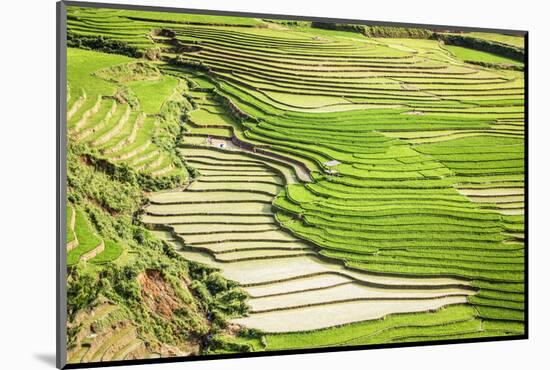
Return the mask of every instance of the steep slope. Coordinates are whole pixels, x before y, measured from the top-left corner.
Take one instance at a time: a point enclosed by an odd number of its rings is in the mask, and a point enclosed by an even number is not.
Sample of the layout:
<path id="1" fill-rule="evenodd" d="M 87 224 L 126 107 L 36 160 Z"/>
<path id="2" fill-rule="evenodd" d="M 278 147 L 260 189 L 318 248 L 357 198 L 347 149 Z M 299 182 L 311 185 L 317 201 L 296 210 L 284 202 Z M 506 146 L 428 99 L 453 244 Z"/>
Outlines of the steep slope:
<path id="1" fill-rule="evenodd" d="M 69 121 L 74 140 L 100 150 L 95 157 L 136 172 L 142 188 L 151 191 L 141 220 L 188 259 L 218 269 L 224 277 L 237 281 L 248 293 L 249 314 L 230 320 L 242 329 L 228 331 L 221 335 L 257 350 L 498 336 L 522 334 L 524 314 L 524 72 L 490 64 L 486 67 L 465 63 L 436 40 L 365 37 L 357 33 L 311 28 L 306 24 L 268 26 L 260 20 L 207 17 L 175 19 L 164 13 L 106 12 L 74 8 L 68 27 L 74 41 L 85 45 L 99 35 L 110 52 L 141 55 L 156 62 L 139 64 L 126 60 L 96 67 L 96 79 L 86 89 L 70 83 Z M 177 132 L 166 130 L 170 146 L 155 138 L 156 128 L 174 120 L 158 110 L 172 100 L 183 111 L 184 129 Z M 188 167 L 193 181 L 184 184 Z M 136 99 L 142 103 L 136 110 L 130 103 Z M 223 351 L 242 350 L 228 345 Z M 246 328 L 261 328 L 261 335 Z"/>

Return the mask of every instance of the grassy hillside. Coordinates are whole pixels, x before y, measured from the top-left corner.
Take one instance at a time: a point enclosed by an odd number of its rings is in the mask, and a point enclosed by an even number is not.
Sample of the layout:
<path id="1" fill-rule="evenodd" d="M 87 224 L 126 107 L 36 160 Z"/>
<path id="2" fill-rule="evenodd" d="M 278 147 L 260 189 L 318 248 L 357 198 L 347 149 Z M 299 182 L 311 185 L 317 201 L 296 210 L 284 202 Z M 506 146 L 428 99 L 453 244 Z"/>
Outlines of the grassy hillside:
<path id="1" fill-rule="evenodd" d="M 128 57 L 75 49 L 68 49 L 68 78 L 69 102 L 67 179 L 68 183 L 67 232 L 69 362 L 82 362 L 196 354 L 233 346 L 229 340 L 211 340 L 224 331 L 226 318 L 246 312 L 245 293 L 210 269 L 186 262 L 135 220 L 145 201 L 145 191 L 184 185 L 189 179 L 187 170 L 175 152 L 176 139 L 181 133 L 180 118 L 189 103 L 177 92 L 186 87 L 185 83 L 173 77 L 161 75 L 154 66 Z M 237 349 L 246 351 L 248 347 L 237 345 Z"/>
<path id="2" fill-rule="evenodd" d="M 509 58 L 504 57 L 486 52 L 474 50 L 458 46 L 447 45 L 445 48 L 455 55 L 458 58 L 464 61 L 469 62 L 467 61 L 481 62 L 493 64 L 503 64 L 522 65 L 521 63 Z"/>
<path id="3" fill-rule="evenodd" d="M 68 82 L 69 178 L 68 235 L 71 317 L 70 329 L 73 361 L 340 346 L 518 335 L 524 333 L 524 78 L 519 61 L 494 54 L 494 44 L 486 51 L 442 43 L 430 31 L 375 27 L 366 29 L 253 19 L 70 8 L 68 30 L 77 47 L 69 49 Z M 98 326 L 101 334 L 92 352 L 86 352 L 88 333 Z M 91 307 L 105 315 L 106 325 L 91 319 Z M 85 288 L 88 281 L 99 281 L 97 292 Z M 485 37 L 485 42 L 512 43 Z M 459 34 L 477 40 L 484 35 Z"/>
<path id="4" fill-rule="evenodd" d="M 518 36 L 502 34 L 495 33 L 477 32 L 471 32 L 467 35 L 477 38 L 487 40 L 504 44 L 520 48 L 524 48 L 524 41 L 522 37 Z"/>

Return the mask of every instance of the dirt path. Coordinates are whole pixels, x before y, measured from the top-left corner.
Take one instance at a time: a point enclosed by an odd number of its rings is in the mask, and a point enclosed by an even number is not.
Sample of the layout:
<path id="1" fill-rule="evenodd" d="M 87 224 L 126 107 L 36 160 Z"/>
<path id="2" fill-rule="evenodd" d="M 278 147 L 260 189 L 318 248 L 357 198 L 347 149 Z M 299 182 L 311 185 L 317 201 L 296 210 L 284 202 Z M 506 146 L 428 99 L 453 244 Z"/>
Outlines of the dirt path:
<path id="1" fill-rule="evenodd" d="M 299 165 L 282 157 L 270 155 L 267 151 L 254 147 L 252 149 L 236 144 L 236 140 L 215 138 L 210 140 L 205 140 L 205 146 L 213 148 L 231 151 L 239 151 L 248 153 L 253 155 L 261 160 L 266 159 L 283 163 L 287 166 L 292 167 L 298 179 L 303 182 L 310 182 L 313 180 L 304 165 Z"/>
<path id="2" fill-rule="evenodd" d="M 102 239 L 101 242 L 92 250 L 82 255 L 81 258 L 82 260 L 87 261 L 93 258 L 99 254 L 104 251 L 105 247 L 104 241 Z"/>
<path id="3" fill-rule="evenodd" d="M 71 210 L 71 218 L 69 221 L 69 226 L 71 231 L 73 235 L 73 240 L 70 242 L 68 242 L 66 247 L 68 252 L 69 251 L 73 249 L 78 246 L 79 242 L 76 234 L 74 230 L 75 228 L 76 216 L 76 212 L 75 208 L 71 205 L 69 205 L 69 206 Z"/>

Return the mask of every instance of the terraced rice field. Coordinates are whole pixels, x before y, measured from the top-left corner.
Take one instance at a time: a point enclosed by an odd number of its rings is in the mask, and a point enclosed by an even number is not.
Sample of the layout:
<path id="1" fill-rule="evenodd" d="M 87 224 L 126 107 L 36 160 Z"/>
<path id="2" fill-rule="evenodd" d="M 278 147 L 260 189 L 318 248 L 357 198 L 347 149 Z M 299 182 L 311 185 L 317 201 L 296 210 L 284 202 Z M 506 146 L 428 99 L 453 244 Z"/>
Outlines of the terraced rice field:
<path id="1" fill-rule="evenodd" d="M 87 221 L 83 213 L 80 209 L 75 209 L 73 205 L 67 208 L 67 218 L 69 222 L 67 226 L 67 235 L 69 236 L 67 240 L 67 266 L 72 266 L 76 264 L 81 260 L 90 262 L 96 264 L 100 264 L 115 261 L 122 253 L 124 248 L 118 243 L 108 240 L 104 240 L 95 235 Z"/>
<path id="2" fill-rule="evenodd" d="M 235 326 L 260 330 L 263 340 L 237 337 L 257 350 L 265 350 L 523 335 L 525 243 L 524 75 L 516 59 L 506 68 L 507 58 L 489 53 L 476 55 L 497 69 L 465 62 L 458 49 L 435 39 L 375 38 L 351 32 L 317 29 L 309 25 L 283 26 L 256 19 L 182 20 L 163 14 L 74 9 L 68 30 L 76 35 L 98 35 L 124 41 L 142 51 L 155 47 L 160 53 L 136 82 L 126 84 L 144 102 L 137 108 L 108 96 L 117 93 L 112 81 L 96 78 L 90 85 L 69 80 L 69 132 L 77 140 L 98 150 L 100 157 L 112 163 L 122 163 L 152 178 L 190 173 L 192 178 L 181 187 L 150 192 L 140 220 L 187 259 L 219 269 L 223 276 L 238 283 L 248 294 L 249 315 L 228 320 Z M 176 152 L 166 150 L 154 137 L 163 105 L 181 99 L 189 101 L 183 115 L 183 129 Z M 96 71 L 112 66 L 137 62 L 125 57 L 96 53 L 97 64 L 86 73 L 101 76 Z M 521 38 L 501 35 L 495 38 L 516 48 Z M 87 51 L 75 50 L 73 57 L 87 57 Z M 84 252 L 97 241 L 93 240 L 79 248 Z"/>
<path id="3" fill-rule="evenodd" d="M 186 258 L 218 267 L 227 277 L 240 283 L 251 296 L 248 302 L 251 308 L 249 317 L 232 320 L 234 323 L 272 333 L 311 330 L 382 317 L 389 313 L 422 311 L 456 303 L 465 303 L 468 296 L 474 292 L 466 281 L 448 278 L 418 279 L 381 276 L 345 269 L 342 265 L 320 258 L 317 247 L 312 243 L 301 240 L 282 228 L 273 215 L 271 202 L 275 194 L 283 189 L 284 178 L 253 153 L 240 150 L 224 151 L 200 146 L 182 147 L 181 153 L 202 175 L 183 191 L 154 193 L 150 197 L 150 205 L 146 207 L 143 222 L 166 228 L 171 232 L 173 243 Z M 211 171 L 212 167 L 226 168 L 223 176 Z M 226 185 L 232 185 L 239 190 L 228 191 Z M 269 183 L 275 188 L 260 187 Z"/>
<path id="4" fill-rule="evenodd" d="M 186 176 L 185 169 L 178 166 L 168 151 L 157 143 L 156 136 L 162 128 L 162 108 L 173 101 L 178 101 L 177 92 L 184 88 L 177 79 L 169 76 L 162 76 L 154 67 L 144 66 L 140 62 L 124 56 L 112 55 L 77 49 L 68 49 L 68 57 L 74 62 L 68 65 L 68 87 L 69 91 L 67 123 L 70 138 L 77 142 L 87 145 L 94 150 L 97 157 L 118 165 L 126 165 L 147 176 L 152 177 Z M 126 94 L 130 87 L 140 103 L 133 103 Z M 124 77 L 124 73 L 131 75 Z M 130 81 L 123 81 L 123 77 Z"/>
<path id="5" fill-rule="evenodd" d="M 70 363 L 89 362 L 96 362 L 114 360 L 123 360 L 141 358 L 149 355 L 149 352 L 144 343 L 139 337 L 134 326 L 121 319 L 120 312 L 114 305 L 103 304 L 95 308 L 91 317 L 79 317 L 80 324 L 84 327 L 94 327 L 96 332 L 89 332 L 81 333 L 83 345 L 80 348 L 70 351 L 68 359 Z"/>

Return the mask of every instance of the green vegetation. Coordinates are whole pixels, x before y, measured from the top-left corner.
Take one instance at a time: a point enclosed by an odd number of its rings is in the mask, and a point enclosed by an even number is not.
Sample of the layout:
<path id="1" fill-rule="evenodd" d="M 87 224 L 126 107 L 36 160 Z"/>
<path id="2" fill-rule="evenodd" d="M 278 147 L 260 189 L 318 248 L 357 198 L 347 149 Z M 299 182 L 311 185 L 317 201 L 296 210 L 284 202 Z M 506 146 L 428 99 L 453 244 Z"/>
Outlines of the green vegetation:
<path id="1" fill-rule="evenodd" d="M 122 41 L 106 38 L 102 36 L 86 36 L 70 33 L 67 38 L 67 46 L 70 47 L 91 50 L 95 50 L 107 53 L 126 55 L 130 57 L 137 57 L 142 56 L 137 48 Z"/>
<path id="2" fill-rule="evenodd" d="M 69 252 L 67 256 L 67 265 L 71 266 L 77 263 L 83 254 L 91 251 L 96 248 L 101 244 L 101 240 L 91 231 L 87 221 L 84 215 L 81 211 L 77 210 L 76 212 L 75 233 L 78 240 L 78 246 L 74 249 Z"/>
<path id="3" fill-rule="evenodd" d="M 66 227 L 66 231 L 67 243 L 71 243 L 75 241 L 75 236 L 72 225 L 73 221 L 73 219 L 75 219 L 74 211 L 73 207 L 67 205 L 66 210 L 66 223 L 67 223 Z"/>
<path id="4" fill-rule="evenodd" d="M 381 37 L 398 38 L 402 37 L 419 38 L 429 38 L 433 32 L 427 29 L 397 27 L 379 26 L 370 26 L 355 24 L 338 24 L 334 23 L 312 22 L 312 27 L 327 29 L 347 31 L 358 32 L 368 37 Z"/>
<path id="5" fill-rule="evenodd" d="M 130 20 L 135 19 L 142 19 L 145 21 L 168 21 L 173 23 L 194 24 L 221 25 L 226 25 L 253 26 L 261 23 L 258 20 L 249 18 L 226 16 L 216 16 L 210 15 L 169 13 L 163 12 L 145 12 L 139 11 L 126 10 L 122 11 L 115 11 L 110 15 L 119 17 Z M 85 11 L 85 9 L 81 9 L 81 11 Z"/>
<path id="6" fill-rule="evenodd" d="M 295 349 L 302 348 L 332 346 L 356 344 L 361 344 L 369 338 L 375 337 L 381 333 L 393 331 L 404 328 L 411 330 L 414 326 L 431 327 L 438 325 L 447 325 L 454 323 L 470 320 L 475 313 L 472 307 L 464 306 L 453 306 L 448 308 L 443 309 L 432 315 L 420 314 L 405 314 L 388 316 L 385 320 L 371 321 L 349 325 L 338 328 L 332 328 L 318 331 L 311 333 L 293 333 L 277 335 L 270 335 L 266 336 L 267 350 L 273 350 L 291 348 Z M 380 343 L 378 340 L 374 343 Z"/>
<path id="7" fill-rule="evenodd" d="M 493 54 L 486 52 L 470 49 L 464 47 L 448 45 L 444 47 L 451 52 L 458 58 L 467 62 L 472 61 L 477 62 L 481 62 L 495 64 L 509 64 L 520 65 L 522 64 L 512 59 Z"/>
<path id="8" fill-rule="evenodd" d="M 187 171 L 175 151 L 176 141 L 182 130 L 180 123 L 181 118 L 190 107 L 184 98 L 177 94 L 186 86 L 171 76 L 161 76 L 159 71 L 152 65 L 138 64 L 130 58 L 70 48 L 67 55 L 72 62 L 68 67 L 68 82 L 71 89 L 76 92 L 69 101 L 68 125 L 70 134 L 77 142 L 89 144 L 92 161 L 106 161 L 105 165 L 115 168 L 128 167 L 135 169 L 140 182 L 148 189 L 172 187 L 182 184 L 187 178 Z M 119 77 L 126 72 L 132 76 L 124 79 Z"/>
<path id="9" fill-rule="evenodd" d="M 214 271 L 184 261 L 135 221 L 144 199 L 144 191 L 180 185 L 187 179 L 187 171 L 176 152 L 176 143 L 182 131 L 180 120 L 189 106 L 180 94 L 186 86 L 184 82 L 170 76 L 162 76 L 153 65 L 115 54 L 129 54 L 121 50 L 105 50 L 103 45 L 81 43 L 80 48 L 107 51 L 111 54 L 79 49 L 68 49 L 68 85 L 71 93 L 68 103 L 69 145 L 67 151 L 68 202 L 67 219 L 75 212 L 74 234 L 67 223 L 68 241 L 77 244 L 67 252 L 68 275 L 69 357 L 77 361 L 91 361 L 94 357 L 79 356 L 87 344 L 82 336 L 91 328 L 100 334 L 91 346 L 101 353 L 117 347 L 130 332 L 122 331 L 118 340 L 111 340 L 107 325 L 104 333 L 97 328 L 98 322 L 82 321 L 94 308 L 116 307 L 113 325 L 122 325 L 130 329 L 135 336 L 128 351 L 110 354 L 115 359 L 121 359 L 133 352 L 140 356 L 153 356 L 157 353 L 164 353 L 171 344 L 196 351 L 216 350 L 216 344 L 202 344 L 200 338 L 213 336 L 222 331 L 228 318 L 246 312 L 245 297 L 233 284 L 216 275 L 215 280 L 220 287 L 211 282 Z M 173 294 L 174 306 L 168 322 L 164 316 L 166 312 L 147 303 L 146 285 L 140 280 L 149 271 L 162 271 L 161 286 Z M 218 346 L 226 345 L 232 341 L 223 341 Z M 248 350 L 240 345 L 239 351 Z"/>
<path id="10" fill-rule="evenodd" d="M 496 37 L 489 38 L 482 34 L 481 38 L 479 33 L 468 34 L 466 33 L 459 34 L 445 33 L 437 33 L 432 36 L 437 39 L 443 41 L 445 44 L 450 45 L 461 46 L 477 50 L 496 54 L 522 62 L 524 57 L 524 48 L 523 37 L 516 37 L 513 42 L 502 43 L 503 37 Z M 506 40 L 509 41 L 510 37 Z M 501 39 L 498 42 L 497 39 Z"/>
<path id="11" fill-rule="evenodd" d="M 79 245 L 68 252 L 68 309 L 71 327 L 80 328 L 69 332 L 70 355 L 75 355 L 82 347 L 79 338 L 90 327 L 80 324 L 93 307 L 115 306 L 118 313 L 115 318 L 119 325 L 129 325 L 136 329 L 136 337 L 150 348 L 147 356 L 164 351 L 167 344 L 206 350 L 215 345 L 203 346 L 197 338 L 216 335 L 224 329 L 227 318 L 245 313 L 247 308 L 243 301 L 247 296 L 232 283 L 227 281 L 214 271 L 183 260 L 165 243 L 158 240 L 146 229 L 135 221 L 134 217 L 144 200 L 143 193 L 137 174 L 128 169 L 123 173 L 119 172 L 111 173 L 102 167 L 76 159 L 85 155 L 85 147 L 69 142 L 68 198 L 76 212 L 75 232 Z M 159 287 L 173 295 L 173 307 L 168 321 L 165 311 L 149 303 L 143 275 L 149 272 L 161 271 Z M 104 247 L 102 251 L 88 258 L 82 257 L 103 243 Z M 98 337 L 98 341 L 108 348 L 117 344 L 109 342 L 100 342 L 106 338 Z"/>
<path id="12" fill-rule="evenodd" d="M 129 86 L 140 102 L 140 107 L 145 113 L 154 114 L 160 111 L 165 99 L 172 93 L 178 84 L 178 80 L 167 75 L 158 81 L 136 81 L 129 84 Z"/>
<path id="13" fill-rule="evenodd" d="M 96 359 L 222 353 L 520 335 L 524 333 L 524 102 L 523 45 L 519 37 L 480 33 L 440 33 L 429 30 L 131 11 L 69 8 L 68 30 L 72 47 L 68 51 L 68 220 L 75 214 L 75 226 L 67 225 L 71 359 L 75 362 Z M 97 341 L 85 339 L 97 328 Z"/>
<path id="14" fill-rule="evenodd" d="M 104 251 L 100 253 L 91 260 L 92 263 L 100 264 L 114 261 L 120 257 L 123 252 L 123 247 L 119 244 L 109 240 L 105 241 L 105 247 Z"/>
<path id="15" fill-rule="evenodd" d="M 472 32 L 467 35 L 477 38 L 488 40 L 517 47 L 520 48 L 524 48 L 524 41 L 523 37 L 519 36 L 510 35 L 494 33 L 476 32 Z"/>

